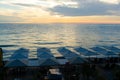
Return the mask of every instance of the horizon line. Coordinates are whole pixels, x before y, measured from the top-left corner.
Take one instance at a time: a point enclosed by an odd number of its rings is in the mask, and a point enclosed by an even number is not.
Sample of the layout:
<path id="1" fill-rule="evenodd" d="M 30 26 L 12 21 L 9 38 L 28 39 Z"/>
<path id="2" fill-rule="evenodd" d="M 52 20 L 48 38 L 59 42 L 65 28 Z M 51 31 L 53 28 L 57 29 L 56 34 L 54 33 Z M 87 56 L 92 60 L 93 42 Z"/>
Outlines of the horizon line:
<path id="1" fill-rule="evenodd" d="M 114 23 L 108 22 L 94 22 L 96 23 L 92 22 L 0 22 L 0 24 L 120 24 L 120 22 L 112 22 Z"/>

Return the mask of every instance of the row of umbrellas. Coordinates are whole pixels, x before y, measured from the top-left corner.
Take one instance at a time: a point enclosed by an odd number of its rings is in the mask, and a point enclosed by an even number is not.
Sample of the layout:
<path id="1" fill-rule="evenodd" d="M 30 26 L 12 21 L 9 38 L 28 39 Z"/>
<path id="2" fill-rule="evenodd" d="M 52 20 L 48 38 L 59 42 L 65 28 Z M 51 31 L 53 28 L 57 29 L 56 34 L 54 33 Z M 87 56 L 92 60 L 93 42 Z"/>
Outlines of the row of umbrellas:
<path id="1" fill-rule="evenodd" d="M 118 53 L 120 53 L 120 49 L 119 49 L 115 47 L 107 47 L 103 46 L 105 47 L 103 48 L 97 47 L 90 48 L 95 51 L 93 52 L 81 47 L 74 48 L 75 51 L 79 53 L 80 54 L 75 54 L 77 53 L 73 52 L 65 47 L 61 47 L 56 50 L 66 59 L 72 64 L 79 64 L 83 63 L 88 62 L 87 60 L 82 57 L 81 58 L 81 54 L 85 55 L 86 56 L 90 56 L 102 54 L 103 55 L 108 56 L 113 55 L 111 56 L 116 56 L 115 52 L 105 50 L 104 48 L 105 48 L 108 49 L 112 50 L 116 49 L 114 50 Z M 29 50 L 24 48 L 19 48 L 21 49 L 16 50 L 12 56 L 11 56 L 9 60 L 6 64 L 5 67 L 18 67 L 29 66 L 28 63 L 29 65 L 29 61 L 28 56 Z M 41 66 L 53 66 L 60 65 L 59 61 L 54 57 L 50 50 L 51 49 L 45 48 L 39 48 L 37 49 L 38 65 Z"/>
<path id="2" fill-rule="evenodd" d="M 94 48 L 90 48 L 92 49 L 98 53 L 102 54 L 106 56 L 113 55 L 111 56 L 116 55 L 114 52 L 108 51 L 102 48 L 98 47 L 92 47 Z"/>
<path id="3" fill-rule="evenodd" d="M 62 47 L 57 50 L 60 52 L 67 60 L 68 58 L 68 61 L 72 64 L 81 64 L 87 62 L 89 62 L 83 58 L 79 55 L 75 53 L 64 47 Z"/>
<path id="4" fill-rule="evenodd" d="M 24 48 L 21 48 L 16 51 L 14 53 L 10 58 L 6 65 L 4 66 L 7 67 L 23 67 L 28 66 L 29 62 L 28 57 L 29 50 L 28 50 Z M 49 66 L 58 65 L 59 64 L 56 59 L 50 52 L 51 51 L 46 48 L 39 48 L 38 50 L 37 48 L 37 52 L 38 56 L 37 54 L 38 58 L 38 62 L 39 66 Z"/>
<path id="5" fill-rule="evenodd" d="M 103 46 L 104 48 L 109 50 L 115 53 L 119 54 L 120 53 L 120 49 L 116 47 L 112 46 Z"/>
<path id="6" fill-rule="evenodd" d="M 88 49 L 80 47 L 75 48 L 73 49 L 78 52 L 78 53 L 83 55 L 86 56 L 90 56 L 99 55 L 95 52 L 89 51 Z"/>
<path id="7" fill-rule="evenodd" d="M 16 50 L 12 56 L 11 56 L 9 60 L 5 66 L 6 67 L 19 67 L 17 66 L 21 67 L 29 65 L 28 64 L 28 56 L 29 50 L 24 48 L 19 48 L 21 49 Z"/>
<path id="8" fill-rule="evenodd" d="M 73 49 L 80 54 L 81 56 L 81 54 L 85 56 L 92 56 L 101 57 L 99 56 L 105 57 L 109 57 L 107 56 L 112 57 L 118 57 L 119 52 L 120 54 L 120 49 L 112 46 L 111 47 L 105 46 L 101 47 L 93 47 L 91 49 L 90 47 L 91 51 L 85 48 L 79 47 Z"/>

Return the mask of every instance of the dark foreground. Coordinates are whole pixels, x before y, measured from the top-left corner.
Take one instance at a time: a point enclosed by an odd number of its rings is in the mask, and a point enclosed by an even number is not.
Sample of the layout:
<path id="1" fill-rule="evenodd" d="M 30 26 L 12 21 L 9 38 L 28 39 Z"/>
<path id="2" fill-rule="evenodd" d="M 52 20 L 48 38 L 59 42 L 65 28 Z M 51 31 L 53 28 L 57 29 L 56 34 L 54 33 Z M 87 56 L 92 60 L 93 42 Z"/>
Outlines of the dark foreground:
<path id="1" fill-rule="evenodd" d="M 72 65 L 68 63 L 64 64 L 66 65 L 59 66 L 43 67 L 24 67 L 8 68 L 1 68 L 0 79 L 1 80 L 120 80 L 120 64 L 89 64 L 85 63 L 80 65 Z"/>

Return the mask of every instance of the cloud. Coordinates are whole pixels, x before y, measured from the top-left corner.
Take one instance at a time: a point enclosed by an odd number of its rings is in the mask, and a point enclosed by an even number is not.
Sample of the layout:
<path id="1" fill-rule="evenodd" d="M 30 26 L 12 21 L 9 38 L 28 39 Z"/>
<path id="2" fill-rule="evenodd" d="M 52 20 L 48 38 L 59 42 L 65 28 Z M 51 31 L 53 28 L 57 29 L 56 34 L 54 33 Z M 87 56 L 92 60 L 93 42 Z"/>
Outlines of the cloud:
<path id="1" fill-rule="evenodd" d="M 52 8 L 56 6 L 62 6 L 62 5 L 75 8 L 78 6 L 77 2 L 69 1 L 61 1 L 57 0 L 59 1 L 52 0 L 54 1 L 50 0 L 52 1 L 46 0 L 48 1 L 40 0 L 36 3 L 31 3 L 27 2 L 29 3 L 24 3 L 12 2 L 11 4 L 24 7 L 29 7 L 40 8 L 40 7 L 44 9 L 47 8 Z"/>
<path id="2" fill-rule="evenodd" d="M 89 21 L 93 20 L 94 22 L 98 18 L 98 22 L 99 20 L 102 21 L 103 21 L 106 15 L 108 16 L 105 21 L 113 19 L 114 15 L 115 16 L 119 17 L 120 15 L 120 8 L 119 6 L 120 4 L 118 0 L 111 0 L 113 1 L 105 0 L 0 0 L 0 22 L 27 22 L 31 21 L 38 22 L 43 22 L 44 19 L 44 22 L 58 22 L 70 22 Z M 110 17 L 113 16 L 112 18 L 108 19 L 108 17 Z M 93 17 L 99 16 L 101 16 L 96 18 Z M 101 20 L 100 19 L 100 18 L 104 18 Z M 115 21 L 119 21 L 117 20 L 115 19 Z M 90 16 L 92 17 L 89 17 Z M 74 19 L 76 20 L 73 20 Z"/>
<path id="3" fill-rule="evenodd" d="M 74 8 L 62 5 L 59 5 L 53 8 L 49 8 L 48 11 L 49 9 L 52 14 L 56 14 L 66 16 L 86 16 L 101 15 L 114 15 L 119 16 L 120 14 L 117 13 L 120 12 L 120 5 L 119 7 L 120 4 L 110 4 L 106 3 L 96 0 L 88 0 L 82 1 L 84 0 L 81 0 L 77 1 L 79 5 L 77 8 Z"/>
<path id="4" fill-rule="evenodd" d="M 24 7 L 31 9 L 29 8 L 35 8 L 44 9 L 44 7 L 40 5 L 35 4 L 31 4 L 19 3 L 10 3 L 13 5 L 21 7 L 24 9 L 26 9 Z"/>
<path id="5" fill-rule="evenodd" d="M 120 0 L 99 0 L 99 1 L 111 4 L 119 4 L 120 2 Z"/>
<path id="6" fill-rule="evenodd" d="M 39 7 L 37 5 L 29 4 L 17 3 L 13 3 L 11 4 L 16 5 L 28 7 Z"/>

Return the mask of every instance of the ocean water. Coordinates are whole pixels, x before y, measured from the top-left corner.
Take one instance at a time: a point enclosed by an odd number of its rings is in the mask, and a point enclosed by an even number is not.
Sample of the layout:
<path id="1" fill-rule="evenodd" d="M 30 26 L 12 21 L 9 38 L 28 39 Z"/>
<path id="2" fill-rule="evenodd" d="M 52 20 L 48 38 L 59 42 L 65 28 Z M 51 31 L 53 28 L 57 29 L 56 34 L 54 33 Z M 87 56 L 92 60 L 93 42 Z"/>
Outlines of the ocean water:
<path id="1" fill-rule="evenodd" d="M 16 50 L 20 48 L 26 48 L 30 50 L 29 57 L 29 58 L 33 58 L 36 57 L 36 49 L 39 47 L 46 47 L 51 49 L 53 54 L 56 55 L 58 55 L 56 49 L 59 47 L 64 47 L 73 48 L 79 46 L 88 48 L 96 46 L 115 46 L 120 47 L 120 24 L 0 24 L 0 47 L 4 48 L 3 49 L 4 55 L 4 59 L 6 59 L 10 57 L 14 52 Z"/>

